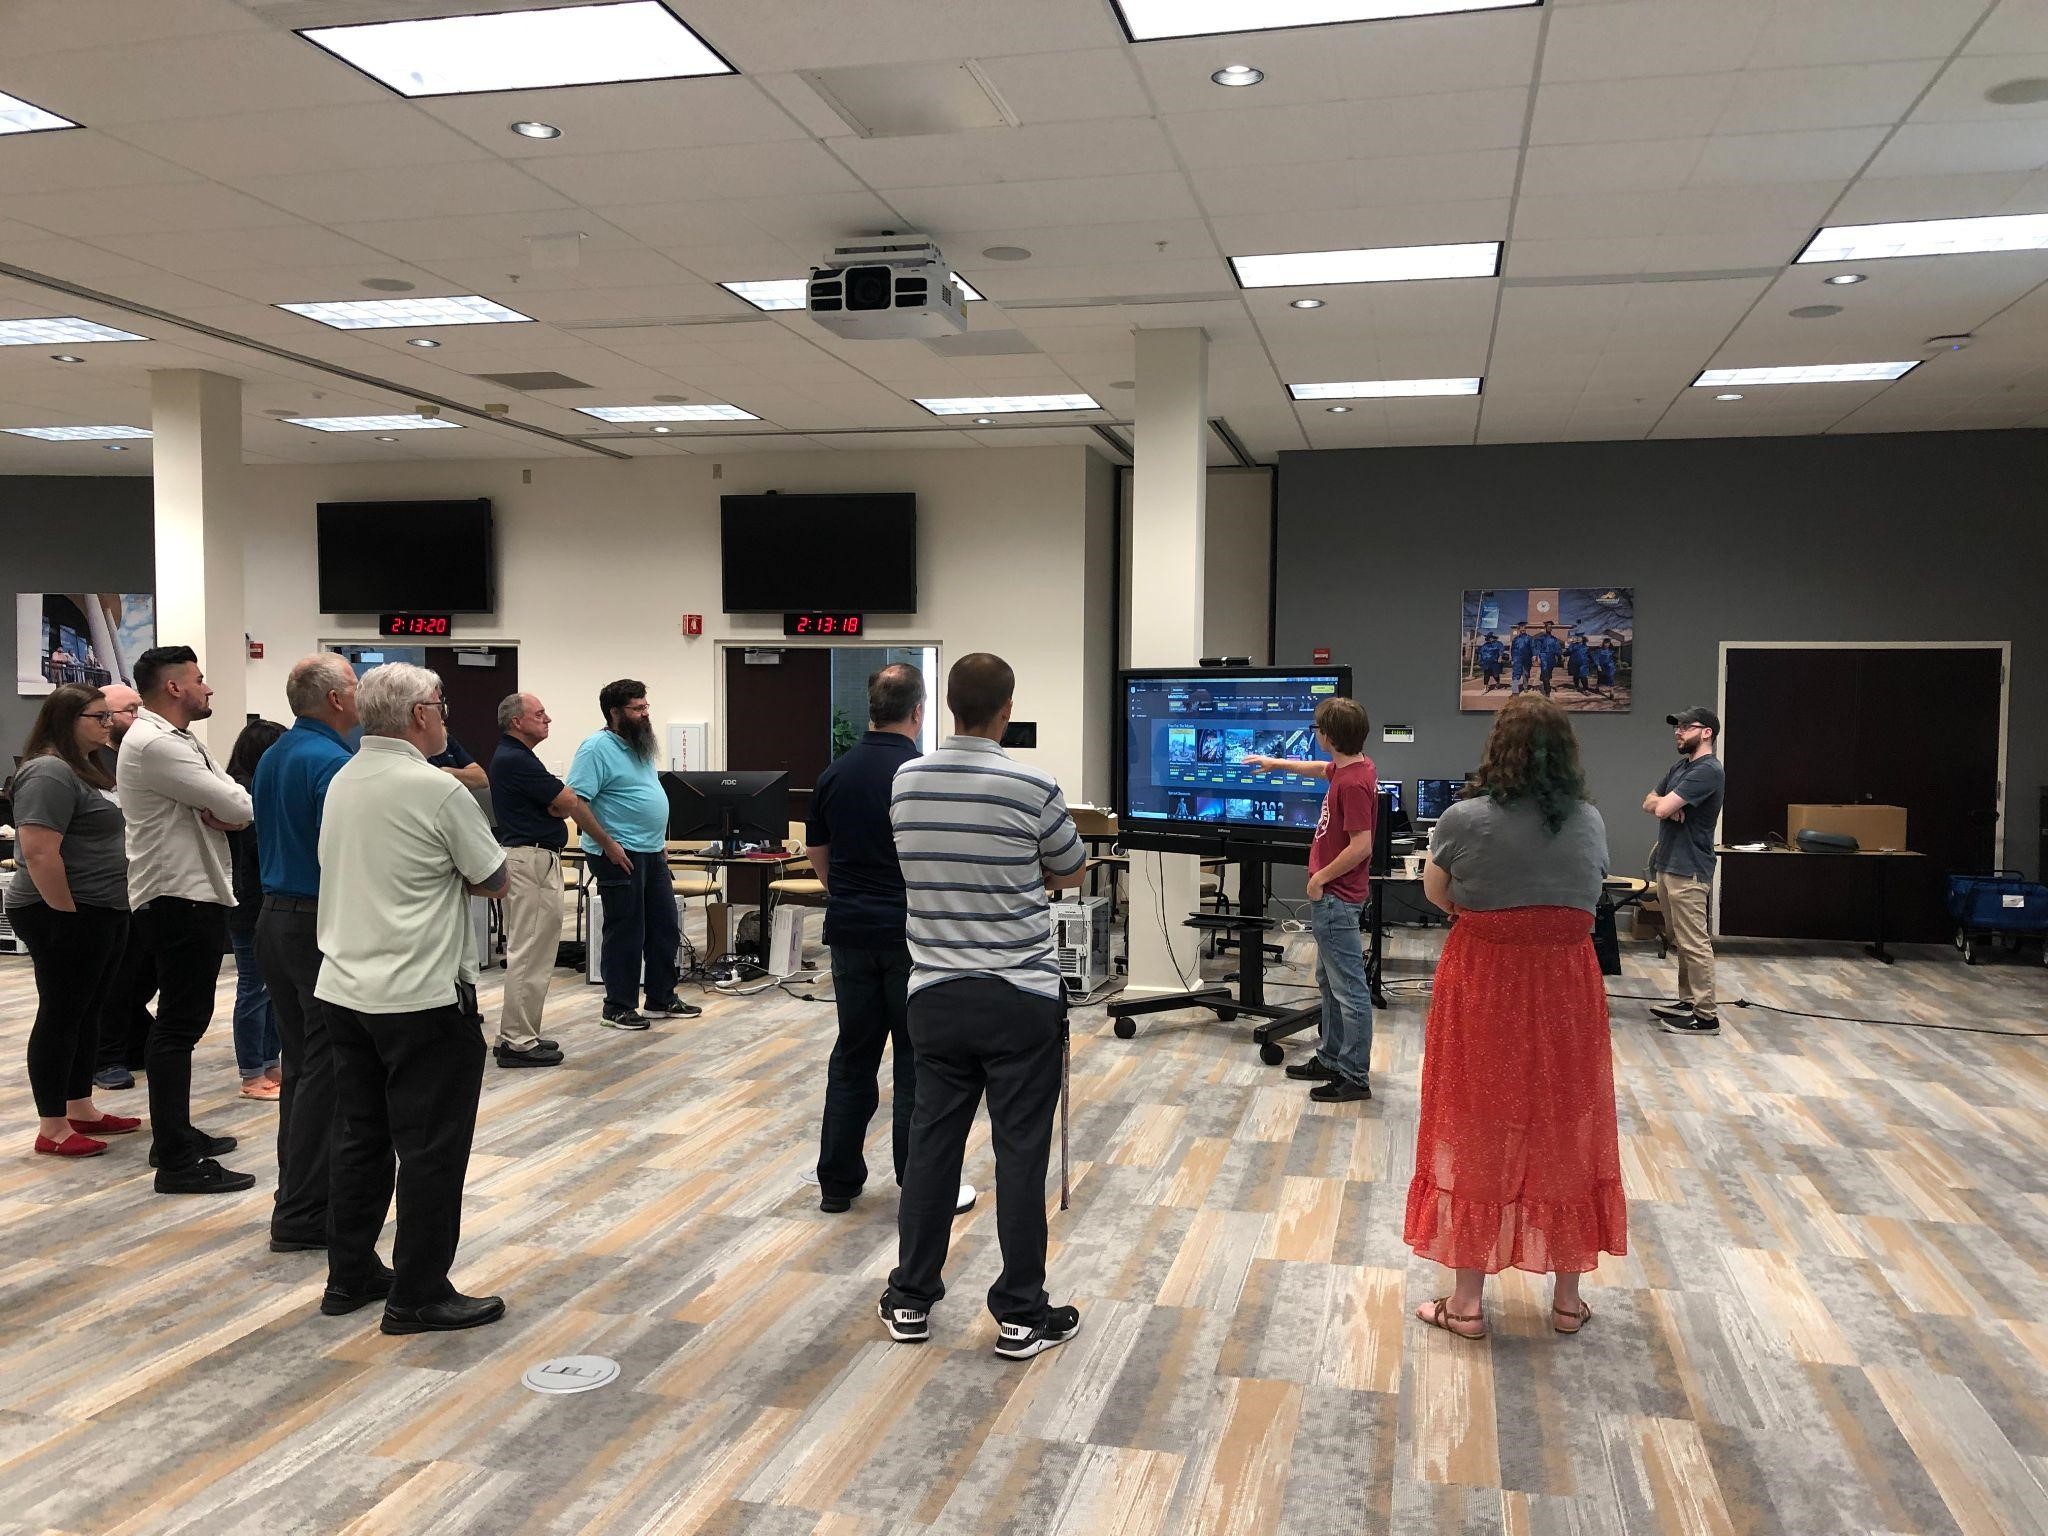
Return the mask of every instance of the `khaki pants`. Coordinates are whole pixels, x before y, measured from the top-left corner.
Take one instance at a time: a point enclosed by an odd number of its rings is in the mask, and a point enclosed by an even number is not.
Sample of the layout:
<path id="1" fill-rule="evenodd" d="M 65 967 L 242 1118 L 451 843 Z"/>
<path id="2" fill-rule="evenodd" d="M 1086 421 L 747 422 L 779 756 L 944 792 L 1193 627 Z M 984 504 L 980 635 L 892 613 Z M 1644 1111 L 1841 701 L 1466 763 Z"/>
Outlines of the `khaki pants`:
<path id="1" fill-rule="evenodd" d="M 514 1050 L 530 1049 L 539 1038 L 543 1005 L 558 952 L 563 921 L 563 893 L 560 858 L 557 852 L 532 846 L 506 849 L 508 884 L 502 904 L 507 950 L 507 972 L 504 984 L 498 1042 Z"/>
<path id="2" fill-rule="evenodd" d="M 1657 898 L 1664 914 L 1671 943 L 1678 957 L 1677 998 L 1682 1003 L 1689 1004 L 1700 1017 L 1717 1017 L 1713 952 L 1709 924 L 1710 881 L 1665 871 L 1655 872 Z"/>

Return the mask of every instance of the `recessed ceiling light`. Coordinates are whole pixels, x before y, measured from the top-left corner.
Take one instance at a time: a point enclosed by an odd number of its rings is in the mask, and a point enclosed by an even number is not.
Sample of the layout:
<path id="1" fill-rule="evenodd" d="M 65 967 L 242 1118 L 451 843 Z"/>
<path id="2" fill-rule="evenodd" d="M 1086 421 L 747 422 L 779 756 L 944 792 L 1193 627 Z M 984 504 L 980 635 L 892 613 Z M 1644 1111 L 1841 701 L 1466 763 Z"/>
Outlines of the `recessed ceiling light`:
<path id="1" fill-rule="evenodd" d="M 2048 78 L 2036 77 L 2024 77 L 2007 81 L 1991 87 L 1984 94 L 1987 101 L 2000 105 L 2028 105 L 2048 102 Z"/>
<path id="2" fill-rule="evenodd" d="M 360 286 L 373 291 L 399 293 L 416 291 L 417 284 L 405 279 L 393 277 L 373 277 L 362 280 Z"/>
<path id="3" fill-rule="evenodd" d="M 116 452 L 127 451 L 126 445 L 122 444 L 108 444 L 107 450 Z"/>
<path id="4" fill-rule="evenodd" d="M 664 425 L 657 425 L 652 428 L 653 433 L 666 435 L 672 433 L 674 429 L 672 427 Z"/>
<path id="5" fill-rule="evenodd" d="M 2023 214 L 1911 221 L 1823 228 L 1795 260 L 1799 263 L 1857 261 L 1900 257 L 2035 250 L 2048 247 L 2048 214 Z"/>
<path id="6" fill-rule="evenodd" d="M 737 72 L 658 0 L 626 2 L 304 29 L 299 34 L 406 97 L 415 97 L 733 74 Z"/>
<path id="7" fill-rule="evenodd" d="M 1325 306 L 1325 301 L 1317 298 L 1300 298 L 1290 302 L 1290 307 L 1299 310 L 1314 310 Z"/>
<path id="8" fill-rule="evenodd" d="M 333 417 L 286 417 L 286 423 L 319 431 L 336 433 L 367 432 L 381 433 L 418 430 L 457 429 L 458 423 L 409 414 L 378 414 L 372 415 Z"/>
<path id="9" fill-rule="evenodd" d="M 1742 400 L 1745 397 L 1739 393 L 1728 392 L 1730 393 L 1720 393 L 1715 396 L 1716 401 L 1723 402 L 1730 402 Z"/>
<path id="10" fill-rule="evenodd" d="M 61 354 L 52 354 L 52 360 L 64 364 L 79 364 L 85 362 L 84 358 L 71 354 Z"/>
<path id="11" fill-rule="evenodd" d="M 523 120 L 510 123 L 511 131 L 523 137 L 540 140 L 551 140 L 561 137 L 562 130 L 553 124 L 531 120 Z"/>
<path id="12" fill-rule="evenodd" d="M 1289 385 L 1291 395 L 1296 401 L 1313 400 L 1373 398 L 1411 398 L 1441 396 L 1469 396 L 1480 394 L 1481 381 L 1478 377 L 1363 381 Z"/>
<path id="13" fill-rule="evenodd" d="M 1286 4 L 1254 6 L 1243 0 L 1115 0 L 1120 20 L 1132 41 L 1273 30 L 1318 25 L 1517 8 L 1540 4 L 1542 0 L 1290 0 Z"/>
<path id="14" fill-rule="evenodd" d="M 1210 77 L 1213 83 L 1227 87 L 1244 87 L 1259 84 L 1265 77 L 1263 71 L 1248 65 L 1234 64 L 1215 71 Z"/>
<path id="15" fill-rule="evenodd" d="M 1837 286 L 1846 286 L 1858 284 L 1867 280 L 1865 274 L 1855 273 L 1842 273 L 1830 276 L 1824 280 L 1828 285 Z"/>
<path id="16" fill-rule="evenodd" d="M 984 249 L 981 254 L 988 260 L 1012 262 L 1031 259 L 1032 253 L 1029 249 L 1012 245 L 998 245 Z"/>
<path id="17" fill-rule="evenodd" d="M 1958 333 L 1930 337 L 1923 345 L 1933 349 L 1956 351 L 1965 350 L 1974 343 L 1974 335 L 1969 333 Z"/>
<path id="18" fill-rule="evenodd" d="M 614 424 L 650 422 L 752 421 L 762 419 L 732 404 L 715 403 L 581 407 L 576 408 L 580 413 Z"/>
<path id="19" fill-rule="evenodd" d="M 1832 304 L 1817 304 L 1797 307 L 1787 312 L 1790 317 L 1804 319 L 1828 318 L 1843 312 L 1843 306 Z"/>
<path id="20" fill-rule="evenodd" d="M 282 304 L 274 306 L 342 330 L 408 327 L 422 325 L 445 326 L 475 324 L 531 323 L 532 318 L 475 294 L 434 298 Z"/>
<path id="21" fill-rule="evenodd" d="M 1108 387 L 1115 390 L 1135 390 L 1135 381 L 1127 380 L 1111 381 Z"/>
<path id="22" fill-rule="evenodd" d="M 76 128 L 78 124 L 6 93 L 0 93 L 0 135 L 37 132 Z"/>
<path id="23" fill-rule="evenodd" d="M 142 341 L 148 338 L 77 317 L 48 317 L 30 319 L 0 320 L 0 345 L 59 344 Z"/>
<path id="24" fill-rule="evenodd" d="M 808 278 L 720 282 L 720 286 L 762 312 L 782 312 L 803 310 L 808 308 Z M 950 273 L 951 280 L 960 290 L 964 302 L 982 302 L 985 297 L 956 273 Z"/>
<path id="25" fill-rule="evenodd" d="M 975 419 L 975 424 L 979 426 L 988 426 L 994 424 L 994 417 L 982 416 Z"/>
<path id="26" fill-rule="evenodd" d="M 688 397 L 674 394 L 658 394 L 651 397 L 655 402 L 665 404 L 679 404 L 687 402 Z"/>
<path id="27" fill-rule="evenodd" d="M 394 443 L 398 440 L 395 436 L 387 435 L 381 435 L 375 438 L 375 441 L 382 443 Z"/>
<path id="28" fill-rule="evenodd" d="M 1458 244 L 1271 254 L 1229 258 L 1240 287 L 1257 288 L 1498 276 L 1502 245 L 1495 241 Z"/>
<path id="29" fill-rule="evenodd" d="M 1328 414 L 1346 414 L 1352 412 L 1352 407 L 1341 405 L 1327 407 Z"/>
<path id="30" fill-rule="evenodd" d="M 1901 377 L 1919 365 L 1919 360 L 1857 364 L 1841 364 L 1718 369 L 1705 370 L 1695 380 L 1692 387 L 1721 387 L 1753 385 L 1891 381 Z"/>
<path id="31" fill-rule="evenodd" d="M 1013 413 L 1077 412 L 1100 409 L 1098 403 L 1088 394 L 1030 396 L 917 398 L 915 402 L 936 416 L 974 416 Z"/>
<path id="32" fill-rule="evenodd" d="M 414 347 L 431 349 L 440 347 L 442 343 L 436 339 L 420 337 L 408 338 L 407 344 Z"/>
<path id="33" fill-rule="evenodd" d="M 84 426 L 22 427 L 1 429 L 11 434 L 47 441 L 88 441 L 112 439 L 147 439 L 153 435 L 148 429 L 123 425 L 92 425 Z"/>

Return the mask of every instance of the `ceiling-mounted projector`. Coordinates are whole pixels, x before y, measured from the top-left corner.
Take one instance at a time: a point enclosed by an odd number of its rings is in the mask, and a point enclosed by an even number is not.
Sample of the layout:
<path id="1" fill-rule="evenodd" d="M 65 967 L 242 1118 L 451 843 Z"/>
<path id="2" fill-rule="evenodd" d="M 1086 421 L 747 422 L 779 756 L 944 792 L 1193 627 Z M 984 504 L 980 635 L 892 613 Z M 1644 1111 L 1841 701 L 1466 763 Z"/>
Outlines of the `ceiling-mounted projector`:
<path id="1" fill-rule="evenodd" d="M 922 339 L 952 335 L 966 330 L 965 298 L 937 246 L 923 236 L 881 237 L 835 249 L 824 266 L 814 269 L 808 281 L 808 308 L 813 320 L 844 339 Z"/>

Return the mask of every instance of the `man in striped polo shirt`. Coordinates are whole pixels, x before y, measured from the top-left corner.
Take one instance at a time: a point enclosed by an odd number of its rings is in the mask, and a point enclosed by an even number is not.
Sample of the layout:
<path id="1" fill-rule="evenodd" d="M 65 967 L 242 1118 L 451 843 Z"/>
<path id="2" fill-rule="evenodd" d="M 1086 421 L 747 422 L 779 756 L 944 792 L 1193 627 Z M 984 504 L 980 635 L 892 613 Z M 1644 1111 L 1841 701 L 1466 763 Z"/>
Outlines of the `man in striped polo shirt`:
<path id="1" fill-rule="evenodd" d="M 966 1139 L 982 1094 L 987 1093 L 996 1163 L 997 1225 L 1004 1265 L 987 1301 L 998 1323 L 997 1355 L 1022 1361 L 1067 1340 L 1079 1329 L 1078 1309 L 1051 1306 L 1043 1286 L 1047 1240 L 1045 1185 L 1059 1085 L 1065 1001 L 1053 943 L 1047 890 L 1079 887 L 1086 855 L 1055 780 L 1010 759 L 998 745 L 1011 716 L 1015 673 L 1000 657 L 978 652 L 959 659 L 948 674 L 947 699 L 956 731 L 933 753 L 902 765 L 894 779 L 890 814 L 907 897 L 906 934 L 912 962 L 907 1027 L 917 1058 L 916 1106 L 899 1204 L 899 1262 L 877 1308 L 893 1340 L 920 1343 L 929 1336 L 929 1310 L 940 1299 Z"/>

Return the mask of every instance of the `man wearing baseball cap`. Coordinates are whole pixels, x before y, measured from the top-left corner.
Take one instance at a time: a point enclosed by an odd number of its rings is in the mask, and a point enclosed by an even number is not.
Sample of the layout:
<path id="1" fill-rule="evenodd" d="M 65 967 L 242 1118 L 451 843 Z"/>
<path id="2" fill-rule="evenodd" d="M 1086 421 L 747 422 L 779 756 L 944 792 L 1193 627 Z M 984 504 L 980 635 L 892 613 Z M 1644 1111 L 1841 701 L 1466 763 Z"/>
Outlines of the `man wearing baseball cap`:
<path id="1" fill-rule="evenodd" d="M 1651 1008 L 1666 1030 L 1686 1036 L 1718 1034 L 1713 955 L 1709 926 L 1709 901 L 1715 865 L 1715 835 L 1723 801 L 1725 774 L 1715 753 L 1721 726 L 1717 715 L 1708 708 L 1696 707 L 1668 717 L 1680 758 L 1643 802 L 1643 810 L 1658 819 L 1658 840 L 1650 865 L 1656 892 L 1678 960 L 1677 1001 Z"/>

